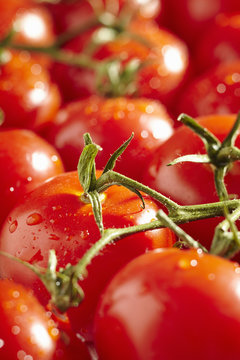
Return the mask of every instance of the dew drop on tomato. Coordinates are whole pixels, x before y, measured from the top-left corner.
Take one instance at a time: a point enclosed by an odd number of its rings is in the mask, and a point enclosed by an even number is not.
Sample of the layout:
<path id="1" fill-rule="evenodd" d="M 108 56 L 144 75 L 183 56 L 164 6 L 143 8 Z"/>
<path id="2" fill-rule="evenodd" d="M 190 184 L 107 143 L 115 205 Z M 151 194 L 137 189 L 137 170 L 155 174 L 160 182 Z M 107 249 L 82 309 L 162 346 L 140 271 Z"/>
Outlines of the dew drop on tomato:
<path id="1" fill-rule="evenodd" d="M 17 228 L 18 224 L 17 220 L 15 220 L 9 225 L 9 229 L 10 233 L 13 233 Z"/>
<path id="2" fill-rule="evenodd" d="M 29 215 L 26 220 L 27 225 L 35 225 L 40 224 L 43 220 L 41 215 L 37 213 L 32 213 L 34 214 Z"/>

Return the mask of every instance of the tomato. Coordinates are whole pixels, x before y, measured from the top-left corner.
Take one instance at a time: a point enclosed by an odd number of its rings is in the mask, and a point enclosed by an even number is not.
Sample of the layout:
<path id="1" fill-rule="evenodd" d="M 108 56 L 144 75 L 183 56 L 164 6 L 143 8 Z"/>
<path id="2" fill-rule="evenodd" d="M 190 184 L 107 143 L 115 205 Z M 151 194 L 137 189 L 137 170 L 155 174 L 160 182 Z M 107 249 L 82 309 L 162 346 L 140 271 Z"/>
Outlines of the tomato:
<path id="1" fill-rule="evenodd" d="M 25 288 L 24 287 L 9 280 L 0 279 L 0 317 L 1 321 L 0 334 L 0 353 L 1 359 L 7 360 L 18 359 L 51 360 L 56 347 L 56 343 L 58 336 L 58 329 L 45 310 L 34 296 L 32 291 Z"/>
<path id="2" fill-rule="evenodd" d="M 86 343 L 85 343 L 78 338 L 76 334 L 70 331 L 68 332 L 61 332 L 60 330 L 60 336 L 58 340 L 55 352 L 53 357 L 52 360 L 76 360 L 76 355 L 79 359 L 84 360 L 91 360 L 91 359 Z"/>
<path id="3" fill-rule="evenodd" d="M 101 12 L 99 13 L 107 12 L 117 16 L 121 13 L 121 10 L 130 14 L 132 13 L 143 19 L 155 18 L 157 16 L 161 16 L 162 0 L 148 0 L 144 1 L 138 0 L 117 0 L 91 1 L 91 3 L 85 0 L 84 1 L 80 0 L 74 1 L 63 0 L 55 4 L 45 4 L 53 17 L 57 33 L 62 33 L 65 31 L 79 28 L 82 25 L 86 25 L 96 17 L 95 13 Z"/>
<path id="4" fill-rule="evenodd" d="M 171 0 L 164 0 L 165 11 L 164 13 L 165 25 L 180 37 L 187 42 L 190 47 L 197 47 L 199 38 L 206 30 L 206 34 L 209 25 L 213 22 L 216 15 L 223 12 L 229 12 L 240 11 L 239 0 L 211 0 L 213 1 L 205 0 L 183 0 L 179 1 Z"/>
<path id="5" fill-rule="evenodd" d="M 179 115 L 182 112 L 186 113 L 194 117 L 196 116 L 214 114 L 218 114 L 237 113 L 239 110 L 240 86 L 240 62 L 239 60 L 232 63 L 223 63 L 215 68 L 208 71 L 191 82 L 182 92 L 178 99 L 175 109 L 175 113 Z"/>
<path id="6" fill-rule="evenodd" d="M 26 261 L 43 267 L 47 266 L 50 249 L 55 249 L 58 260 L 58 267 L 64 267 L 69 263 L 76 264 L 83 255 L 100 237 L 99 231 L 95 222 L 91 206 L 82 202 L 80 196 L 83 192 L 78 180 L 77 172 L 69 172 L 57 176 L 43 184 L 26 196 L 10 214 L 2 228 L 0 249 Z M 108 281 L 122 266 L 136 256 L 154 248 L 171 246 L 174 241 L 174 235 L 167 229 L 160 229 L 127 237 L 115 244 L 109 244 L 96 256 L 88 267 L 88 277 L 80 282 L 85 294 L 85 298 L 78 308 L 69 309 L 68 314 L 74 330 L 85 338 L 91 338 L 91 322 L 98 297 Z M 122 187 L 112 186 L 102 196 L 103 220 L 105 228 L 124 227 L 136 224 L 146 223 L 154 219 L 158 207 L 149 197 L 145 197 L 146 206 L 143 210 L 139 198 L 128 190 Z M 10 260 L 1 258 L 0 271 L 2 277 L 10 277 L 32 288 L 43 304 L 49 300 L 49 295 L 35 274 L 28 270 L 22 265 Z"/>
<path id="7" fill-rule="evenodd" d="M 1 22 L 0 29 L 0 38 L 3 38 L 13 27 L 15 32 L 13 39 L 14 43 L 37 46 L 51 46 L 55 40 L 55 36 L 51 17 L 47 10 L 42 6 L 34 4 L 32 1 L 26 0 L 9 0 L 6 2 L 2 1 L 0 5 Z M 32 54 L 33 58 L 39 63 L 44 66 L 50 66 L 52 60 L 48 56 L 41 54 Z"/>
<path id="8" fill-rule="evenodd" d="M 61 173 L 64 171 L 63 165 L 59 155 L 55 149 L 43 139 L 31 131 L 22 129 L 0 130 L 0 168 L 1 178 L 0 195 L 3 206 L 0 207 L 0 225 L 21 196 L 32 190 L 46 180 L 51 177 Z"/>
<path id="9" fill-rule="evenodd" d="M 237 40 L 239 36 L 240 32 L 240 12 L 232 14 L 220 14 L 216 17 L 214 22 L 210 28 L 210 25 L 206 33 L 201 36 L 195 51 L 195 57 L 194 62 L 198 72 L 199 72 L 217 65 L 222 62 L 231 62 L 235 60 L 239 60 L 240 46 Z M 208 56 L 204 56 L 205 53 Z"/>
<path id="10" fill-rule="evenodd" d="M 67 170 L 76 170 L 79 157 L 84 145 L 83 140 L 83 134 L 87 132 L 91 134 L 92 139 L 98 143 L 104 150 L 99 153 L 96 159 L 97 167 L 102 168 L 105 166 L 111 154 L 130 136 L 132 131 L 134 132 L 134 137 L 130 145 L 122 157 L 122 161 L 118 161 L 115 170 L 136 179 L 140 180 L 142 176 L 142 170 L 152 158 L 152 155 L 159 144 L 168 139 L 173 131 L 173 123 L 164 106 L 156 101 L 138 98 L 134 99 L 120 98 L 102 98 L 95 96 L 82 100 L 70 103 L 57 114 L 56 121 L 52 123 L 50 130 L 46 137 L 58 150 L 63 160 Z"/>
<path id="11" fill-rule="evenodd" d="M 1 24 L 0 22 L 0 37 L 2 37 L 6 36 L 12 25 L 13 20 L 16 15 L 16 14 L 21 8 L 29 6 L 31 0 L 8 0 L 7 2 L 5 1 L 1 1 L 0 4 Z"/>
<path id="12" fill-rule="evenodd" d="M 28 128 L 33 130 L 38 131 L 53 119 L 60 106 L 61 98 L 57 86 L 52 83 L 48 71 L 28 53 L 22 52 L 11 52 L 7 50 L 0 55 L 4 63 L 0 66 L 0 107 L 3 111 L 5 116 L 5 120 L 2 126 L 7 128 L 14 127 Z"/>
<path id="13" fill-rule="evenodd" d="M 174 360 L 178 358 L 189 360 L 215 359 L 224 360 L 228 359 L 235 360 L 239 359 L 239 340 L 238 335 L 240 328 L 239 292 L 240 280 L 240 270 L 239 265 L 216 256 L 205 254 L 196 250 L 186 251 L 175 249 L 168 249 L 161 251 L 150 252 L 135 259 L 123 268 L 112 280 L 102 295 L 98 308 L 95 320 L 95 339 L 100 360 L 120 359 L 133 360 Z"/>
<path id="14" fill-rule="evenodd" d="M 146 97 L 160 100 L 165 103 L 169 103 L 177 89 L 181 86 L 187 75 L 188 63 L 188 52 L 184 43 L 165 29 L 161 29 L 152 21 L 132 21 L 127 30 L 141 38 L 143 42 L 135 40 L 127 35 L 118 37 L 99 47 L 93 54 L 94 58 L 98 60 L 104 60 L 114 58 L 121 60 L 123 67 L 129 61 L 133 59 L 138 59 L 142 62 L 146 63 L 139 71 L 136 75 L 137 91 L 138 97 Z M 82 97 L 86 97 L 97 92 L 96 83 L 95 71 L 59 64 L 55 64 L 52 70 L 53 77 L 59 86 L 65 100 L 68 101 Z M 75 53 L 81 53 L 90 41 L 95 31 L 91 30 L 83 35 L 78 36 L 66 45 L 66 49 Z M 124 95 L 131 95 L 129 88 Z M 150 45 L 150 48 L 143 43 L 145 42 Z"/>
<path id="15" fill-rule="evenodd" d="M 214 175 L 210 165 L 208 164 L 191 163 L 187 162 L 170 166 L 165 166 L 170 162 L 180 156 L 190 154 L 202 154 L 207 153 L 201 139 L 187 127 L 181 126 L 175 132 L 166 142 L 155 151 L 155 156 L 153 160 L 145 170 L 145 177 L 143 181 L 145 184 L 155 189 L 169 197 L 181 205 L 187 205 L 200 204 L 218 201 L 214 183 Z M 234 123 L 237 115 L 208 115 L 197 119 L 202 126 L 208 129 L 221 141 L 226 137 Z M 205 246 L 209 247 L 214 233 L 215 226 L 220 222 L 221 218 L 213 218 L 211 219 L 201 220 L 182 225 L 183 228 L 197 240 Z M 239 162 L 235 162 L 231 167 L 225 179 L 228 192 L 230 195 L 239 196 L 240 166 Z M 240 137 L 238 136 L 236 140 L 236 146 L 240 147 Z"/>

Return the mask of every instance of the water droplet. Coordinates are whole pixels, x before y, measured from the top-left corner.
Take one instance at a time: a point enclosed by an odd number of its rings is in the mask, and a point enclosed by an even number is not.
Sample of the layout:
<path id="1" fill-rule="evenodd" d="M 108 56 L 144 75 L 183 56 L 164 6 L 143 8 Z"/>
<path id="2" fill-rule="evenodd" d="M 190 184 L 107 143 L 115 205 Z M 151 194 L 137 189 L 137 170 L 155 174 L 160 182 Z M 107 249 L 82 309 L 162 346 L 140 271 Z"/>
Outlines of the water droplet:
<path id="1" fill-rule="evenodd" d="M 59 332 L 60 331 L 56 328 L 54 328 L 51 330 L 51 334 L 55 337 L 56 336 L 58 336 Z"/>
<path id="2" fill-rule="evenodd" d="M 49 239 L 52 240 L 58 240 L 61 238 L 55 234 L 50 234 Z"/>
<path id="3" fill-rule="evenodd" d="M 178 263 L 178 267 L 182 269 L 189 269 L 190 265 L 190 263 L 188 259 L 185 259 L 183 258 L 179 260 Z"/>
<path id="4" fill-rule="evenodd" d="M 209 274 L 208 275 L 208 279 L 212 281 L 213 280 L 214 280 L 216 276 L 214 275 L 216 274 L 211 273 Z"/>
<path id="5" fill-rule="evenodd" d="M 4 340 L 2 339 L 0 339 L 0 347 L 1 349 L 4 345 Z"/>
<path id="6" fill-rule="evenodd" d="M 26 221 L 27 225 L 36 225 L 42 222 L 43 220 L 41 215 L 37 213 L 32 213 L 34 214 L 29 215 Z"/>
<path id="7" fill-rule="evenodd" d="M 24 358 L 26 355 L 25 351 L 21 350 L 20 349 L 17 353 L 17 358 L 20 360 L 24 360 Z"/>
<path id="8" fill-rule="evenodd" d="M 14 335 L 18 335 L 20 332 L 20 327 L 16 325 L 14 325 L 11 330 Z"/>
<path id="9" fill-rule="evenodd" d="M 28 311 L 28 307 L 26 305 L 22 304 L 20 307 L 20 311 L 24 313 Z"/>
<path id="10" fill-rule="evenodd" d="M 14 298 L 18 298 L 20 295 L 19 291 L 13 291 L 12 295 L 13 295 Z"/>
<path id="11" fill-rule="evenodd" d="M 192 259 L 190 262 L 190 263 L 192 267 L 196 267 L 198 263 L 199 262 L 195 259 Z"/>
<path id="12" fill-rule="evenodd" d="M 9 229 L 10 233 L 12 233 L 17 229 L 18 223 L 16 219 L 15 221 L 14 221 L 10 224 Z"/>

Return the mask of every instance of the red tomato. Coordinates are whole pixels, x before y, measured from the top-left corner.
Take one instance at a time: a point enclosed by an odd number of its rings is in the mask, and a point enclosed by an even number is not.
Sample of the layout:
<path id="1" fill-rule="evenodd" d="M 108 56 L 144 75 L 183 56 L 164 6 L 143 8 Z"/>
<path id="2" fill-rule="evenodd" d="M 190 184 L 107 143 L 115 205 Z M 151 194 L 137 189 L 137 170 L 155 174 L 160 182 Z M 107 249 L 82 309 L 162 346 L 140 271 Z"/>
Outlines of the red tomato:
<path id="1" fill-rule="evenodd" d="M 51 360 L 56 347 L 56 343 L 58 336 L 58 330 L 54 322 L 47 314 L 45 310 L 34 296 L 32 291 L 28 290 L 22 286 L 13 282 L 13 281 L 0 279 L 0 317 L 1 321 L 0 334 L 0 355 L 1 359 L 8 360 L 18 359 Z"/>
<path id="2" fill-rule="evenodd" d="M 11 28 L 13 20 L 17 13 L 19 9 L 29 6 L 31 0 L 8 0 L 7 2 L 5 1 L 1 1 L 0 4 L 1 24 L 0 22 L 0 37 L 2 37 L 6 36 L 8 32 Z"/>
<path id="3" fill-rule="evenodd" d="M 90 133 L 93 140 L 104 149 L 96 157 L 97 167 L 101 169 L 105 166 L 110 156 L 115 150 L 119 146 L 134 132 L 134 138 L 122 157 L 122 161 L 117 162 L 115 170 L 138 180 L 142 179 L 142 170 L 152 158 L 155 149 L 163 142 L 169 138 L 173 131 L 173 123 L 164 106 L 155 101 L 137 98 L 137 99 L 118 98 L 110 99 L 93 96 L 89 98 L 71 103 L 64 108 L 60 110 L 46 138 L 57 148 L 63 160 L 67 170 L 76 170 L 80 154 L 84 146 L 83 135 L 86 132 Z"/>
<path id="4" fill-rule="evenodd" d="M 240 88 L 240 61 L 236 61 L 232 63 L 224 63 L 209 71 L 192 81 L 182 93 L 179 98 L 174 112 L 178 115 L 182 112 L 186 113 L 194 117 L 196 116 L 214 114 L 218 114 L 237 113 L 239 110 Z"/>
<path id="5" fill-rule="evenodd" d="M 164 13 L 165 25 L 174 31 L 177 35 L 183 39 L 192 47 L 197 47 L 199 37 L 205 32 L 209 25 L 213 22 L 216 15 L 222 12 L 229 12 L 240 11 L 240 5 L 238 0 L 183 0 L 179 1 L 173 0 L 165 0 L 164 3 L 165 8 L 166 8 Z M 205 52 L 202 56 L 206 56 Z"/>
<path id="6" fill-rule="evenodd" d="M 89 2 L 85 0 L 84 1 L 80 0 L 74 2 L 66 0 L 62 0 L 56 4 L 45 4 L 52 15 L 56 27 L 56 31 L 62 33 L 67 30 L 71 30 L 77 28 L 82 25 L 87 25 L 89 21 L 93 20 L 95 16 L 95 12 L 100 13 L 107 12 L 112 14 L 118 16 L 121 10 L 130 14 L 130 13 L 137 14 L 138 17 L 146 19 L 154 18 L 161 12 L 162 4 L 162 0 L 147 0 L 143 1 L 139 0 L 106 0 L 96 1 L 96 0 Z"/>
<path id="7" fill-rule="evenodd" d="M 85 343 L 79 339 L 75 333 L 69 331 L 68 333 L 64 332 L 60 332 L 60 337 L 58 340 L 55 352 L 53 357 L 52 360 L 76 360 L 76 358 L 83 360 L 91 360 L 90 354 L 89 354 L 86 343 Z"/>
<path id="8" fill-rule="evenodd" d="M 46 180 L 51 177 L 61 173 L 64 171 L 62 162 L 56 150 L 43 139 L 31 131 L 27 130 L 15 129 L 17 130 L 4 130 L 0 131 L 0 169 L 1 177 L 0 198 L 3 205 L 0 208 L 0 225 L 21 196 L 32 190 Z"/>
<path id="9" fill-rule="evenodd" d="M 17 53 L 17 52 L 4 51 L 1 55 L 4 62 L 1 66 L 0 79 L 0 107 L 3 111 L 5 115 L 5 120 L 2 127 L 14 127 L 29 128 L 38 131 L 44 126 L 52 120 L 59 108 L 61 99 L 57 86 L 51 82 L 49 74 L 45 68 L 28 53 L 24 52 Z"/>
<path id="10" fill-rule="evenodd" d="M 64 267 L 69 263 L 76 264 L 83 255 L 100 237 L 99 232 L 93 216 L 91 205 L 82 202 L 80 196 L 83 191 L 79 183 L 76 171 L 59 175 L 43 184 L 26 196 L 10 214 L 2 228 L 0 249 L 31 263 L 41 266 L 46 268 L 50 249 L 55 249 L 58 260 L 58 267 Z M 110 244 L 96 256 L 88 267 L 88 277 L 80 282 L 85 294 L 85 298 L 78 308 L 69 309 L 68 314 L 74 330 L 85 338 L 91 338 L 92 319 L 99 294 L 113 275 L 124 265 L 136 256 L 154 248 L 171 246 L 175 238 L 169 229 L 160 229 L 129 236 L 115 244 Z M 150 222 L 155 216 L 158 206 L 149 197 L 145 196 L 146 207 L 142 210 L 140 198 L 123 187 L 112 186 L 102 196 L 103 220 L 105 228 L 122 227 Z M 22 265 L 1 257 L 1 276 L 10 277 L 32 288 L 43 304 L 48 301 L 49 295 L 35 274 L 28 270 Z"/>
<path id="11" fill-rule="evenodd" d="M 165 166 L 170 162 L 180 156 L 191 154 L 202 154 L 207 153 L 201 139 L 187 127 L 181 126 L 175 132 L 155 153 L 154 159 L 145 170 L 145 174 L 144 183 L 169 197 L 181 205 L 189 205 L 206 203 L 218 201 L 217 194 L 215 188 L 213 171 L 209 164 L 190 163 L 188 162 L 171 166 Z M 221 141 L 226 137 L 234 123 L 237 115 L 210 115 L 197 119 L 202 126 L 208 129 Z M 194 222 L 183 225 L 184 229 L 205 246 L 209 247 L 212 240 L 214 230 L 217 223 L 220 222 L 221 218 L 214 218 Z M 240 175 L 240 166 L 239 162 L 235 162 L 228 173 L 225 179 L 228 192 L 236 196 L 240 195 L 239 187 Z M 240 147 L 240 137 L 238 136 L 236 140 L 236 146 Z"/>
<path id="12" fill-rule="evenodd" d="M 47 10 L 42 6 L 34 4 L 33 1 L 27 0 L 10 0 L 6 1 L 1 1 L 0 8 L 1 19 L 0 32 L 0 38 L 6 36 L 10 29 L 14 28 L 15 32 L 13 40 L 16 43 L 37 46 L 48 46 L 54 43 L 55 38 L 52 19 Z M 52 60 L 47 55 L 33 54 L 33 58 L 44 66 L 50 66 Z"/>
<path id="13" fill-rule="evenodd" d="M 100 360 L 160 360 L 192 359 L 199 360 L 225 359 L 237 360 L 239 355 L 240 308 L 239 307 L 240 269 L 239 265 L 218 257 L 195 251 L 183 251 L 176 249 L 167 249 L 162 251 L 150 252 L 135 259 L 122 269 L 112 280 L 102 295 L 95 320 L 95 331 L 96 345 Z"/>
<path id="14" fill-rule="evenodd" d="M 214 22 L 201 37 L 196 48 L 195 54 L 195 58 L 194 62 L 198 72 L 205 70 L 218 64 L 224 62 L 231 62 L 235 60 L 239 60 L 240 49 L 240 45 L 238 39 L 240 35 L 240 12 L 233 14 L 220 14 L 216 17 Z"/>
<path id="15" fill-rule="evenodd" d="M 160 29 L 154 22 L 146 21 L 134 21 L 130 25 L 128 30 L 149 44 L 150 48 L 140 41 L 135 40 L 127 35 L 119 37 L 101 46 L 93 55 L 95 59 L 101 60 L 113 58 L 119 59 L 124 66 L 129 61 L 136 58 L 143 62 L 149 62 L 141 68 L 136 76 L 137 88 L 138 96 L 157 99 L 165 103 L 169 103 L 177 89 L 179 88 L 186 76 L 188 65 L 188 52 L 184 43 L 165 29 Z M 97 93 L 95 72 L 92 70 L 81 69 L 77 67 L 72 67 L 60 64 L 56 64 L 52 69 L 53 77 L 58 84 L 62 92 L 64 100 L 68 101 L 82 97 Z M 66 47 L 66 49 L 75 53 L 81 53 L 90 41 L 94 31 L 91 31 L 75 38 Z"/>

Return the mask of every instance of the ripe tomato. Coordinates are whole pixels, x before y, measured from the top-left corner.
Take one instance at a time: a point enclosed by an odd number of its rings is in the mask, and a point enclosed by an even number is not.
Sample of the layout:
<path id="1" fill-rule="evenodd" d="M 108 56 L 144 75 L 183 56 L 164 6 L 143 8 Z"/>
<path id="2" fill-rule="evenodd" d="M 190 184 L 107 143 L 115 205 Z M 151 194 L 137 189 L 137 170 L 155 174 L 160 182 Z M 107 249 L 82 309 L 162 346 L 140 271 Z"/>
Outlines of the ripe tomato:
<path id="1" fill-rule="evenodd" d="M 56 347 L 56 343 L 58 336 L 58 330 L 54 322 L 47 314 L 45 310 L 34 296 L 32 291 L 25 288 L 24 287 L 9 280 L 0 279 L 0 317 L 1 321 L 0 334 L 0 353 L 1 359 L 8 360 L 19 359 L 51 360 Z"/>
<path id="2" fill-rule="evenodd" d="M 232 14 L 225 14 L 223 13 L 216 16 L 214 23 L 208 28 L 207 32 L 202 35 L 199 42 L 197 47 L 196 47 L 194 63 L 196 68 L 198 72 L 205 70 L 218 64 L 224 62 L 231 62 L 235 60 L 239 60 L 240 46 L 238 40 L 240 33 L 240 12 Z M 207 56 L 203 56 L 203 54 L 207 54 Z"/>
<path id="3" fill-rule="evenodd" d="M 232 63 L 223 63 L 198 77 L 189 84 L 179 97 L 177 104 L 175 108 L 175 112 L 178 116 L 182 112 L 186 113 L 194 117 L 196 116 L 214 114 L 218 114 L 237 113 L 239 110 L 240 88 L 240 62 L 239 60 Z"/>
<path id="4" fill-rule="evenodd" d="M 76 264 L 86 251 L 100 238 L 99 231 L 95 222 L 91 205 L 83 203 L 80 197 L 83 192 L 76 172 L 69 172 L 57 176 L 46 182 L 27 195 L 9 215 L 2 228 L 0 249 L 26 261 L 46 268 L 50 249 L 55 249 L 58 260 L 58 267 L 64 267 L 69 263 Z M 155 248 L 172 246 L 175 238 L 169 229 L 160 229 L 129 236 L 116 243 L 112 243 L 105 247 L 98 256 L 96 256 L 88 267 L 88 277 L 80 283 L 85 293 L 85 298 L 78 308 L 69 309 L 68 314 L 74 330 L 85 338 L 91 338 L 92 319 L 99 294 L 113 275 L 125 264 L 138 255 Z M 102 196 L 103 220 L 105 228 L 122 227 L 150 222 L 155 216 L 158 206 L 149 197 L 145 197 L 146 206 L 144 210 L 141 206 L 141 202 L 137 196 L 123 187 L 111 186 Z M 22 265 L 2 257 L 0 267 L 1 276 L 12 278 L 32 288 L 42 303 L 48 302 L 49 296 L 37 276 Z"/>
<path id="5" fill-rule="evenodd" d="M 7 2 L 5 1 L 1 1 L 0 4 L 1 24 L 0 22 L 0 36 L 1 38 L 7 35 L 8 32 L 11 28 L 13 20 L 17 13 L 19 9 L 29 6 L 31 0 L 8 0 Z"/>
<path id="6" fill-rule="evenodd" d="M 190 154 L 201 154 L 206 153 L 202 140 L 187 127 L 181 126 L 175 132 L 156 152 L 153 160 L 145 171 L 144 183 L 149 186 L 156 189 L 181 205 L 189 205 L 206 203 L 218 201 L 217 193 L 215 189 L 213 172 L 209 164 L 190 163 L 188 162 L 171 166 L 166 165 L 179 156 Z M 221 141 L 226 137 L 234 123 L 237 115 L 208 115 L 210 116 L 201 117 L 197 119 L 202 126 L 208 129 Z M 209 247 L 212 239 L 215 227 L 221 218 L 215 218 L 192 222 L 181 226 L 204 246 Z M 235 162 L 230 169 L 225 179 L 228 192 L 239 197 L 240 166 L 239 162 Z M 236 146 L 240 147 L 240 137 L 238 136 L 236 140 Z"/>
<path id="7" fill-rule="evenodd" d="M 169 27 L 175 33 L 180 37 L 187 42 L 190 47 L 197 47 L 199 37 L 201 36 L 203 32 L 207 31 L 208 26 L 214 21 L 214 17 L 218 14 L 224 12 L 230 12 L 239 11 L 240 9 L 239 0 L 211 0 L 213 1 L 205 0 L 183 0 L 179 1 L 171 0 L 164 0 L 165 11 L 164 16 L 165 22 L 165 26 Z"/>
<path id="8" fill-rule="evenodd" d="M 0 196 L 3 206 L 0 207 L 0 225 L 21 196 L 33 189 L 49 178 L 63 172 L 64 170 L 62 162 L 56 150 L 43 139 L 31 131 L 22 129 L 0 130 L 0 167 L 1 179 Z"/>
<path id="9" fill-rule="evenodd" d="M 142 42 L 135 40 L 127 35 L 119 37 L 97 48 L 93 55 L 95 59 L 104 60 L 114 58 L 120 59 L 122 65 L 133 59 L 138 59 L 142 62 L 146 62 L 146 65 L 142 67 L 136 75 L 137 91 L 139 97 L 146 97 L 160 100 L 165 103 L 169 103 L 175 92 L 179 88 L 186 76 L 188 65 L 188 52 L 184 43 L 175 36 L 165 29 L 161 29 L 153 22 L 143 21 L 133 21 L 129 26 L 128 30 L 143 40 Z M 75 99 L 97 93 L 95 72 L 92 70 L 87 70 L 60 64 L 55 64 L 52 70 L 53 77 L 59 86 L 66 102 Z M 95 31 L 91 30 L 83 35 L 77 37 L 66 45 L 66 49 L 75 53 L 81 53 L 90 41 Z M 131 95 L 128 92 L 124 95 Z M 149 46 L 144 44 L 144 40 Z"/>
<path id="10" fill-rule="evenodd" d="M 100 360 L 157 360 L 161 359 L 168 360 L 184 359 L 209 360 L 215 359 L 224 360 L 228 359 L 235 360 L 239 359 L 240 310 L 239 306 L 240 266 L 224 259 L 194 250 L 186 251 L 175 249 L 166 249 L 161 251 L 153 251 L 136 258 L 123 268 L 112 280 L 102 295 L 95 318 L 95 335 L 96 345 Z"/>
<path id="11" fill-rule="evenodd" d="M 4 63 L 0 66 L 0 107 L 3 111 L 5 116 L 5 120 L 2 126 L 7 128 L 12 127 L 30 128 L 37 131 L 52 120 L 59 108 L 61 99 L 57 86 L 51 82 L 49 73 L 36 59 L 32 58 L 29 53 L 4 51 L 1 55 L 1 59 Z"/>
<path id="12" fill-rule="evenodd" d="M 85 343 L 78 338 L 76 334 L 70 331 L 68 332 L 61 332 L 60 330 L 60 336 L 57 342 L 56 349 L 53 357 L 52 360 L 76 360 L 76 356 L 78 359 L 85 360 L 91 360 L 90 354 L 89 354 L 86 343 Z"/>
<path id="13" fill-rule="evenodd" d="M 0 38 L 3 38 L 13 27 L 15 32 L 13 40 L 16 43 L 37 46 L 48 46 L 54 43 L 55 37 L 52 20 L 50 15 L 46 9 L 42 6 L 34 4 L 33 1 L 27 0 L 9 0 L 6 2 L 1 0 L 0 9 L 1 18 L 0 33 Z M 48 56 L 40 54 L 32 54 L 33 58 L 39 63 L 44 66 L 50 66 L 52 60 Z"/>
<path id="14" fill-rule="evenodd" d="M 76 101 L 67 105 L 66 107 L 60 110 L 46 137 L 58 150 L 64 162 L 66 170 L 76 170 L 79 157 L 84 145 L 83 140 L 83 133 L 87 132 L 91 134 L 92 139 L 105 150 L 98 154 L 96 159 L 97 167 L 101 169 L 105 166 L 109 157 L 114 151 L 119 146 L 134 132 L 134 137 L 130 145 L 123 156 L 122 161 L 118 161 L 116 165 L 115 170 L 136 179 L 140 180 L 142 176 L 142 171 L 148 162 L 152 159 L 152 155 L 159 144 L 168 139 L 173 131 L 173 123 L 164 106 L 156 101 L 140 98 L 133 99 L 121 98 L 102 98 L 93 96 L 84 100 Z"/>

